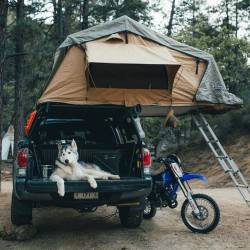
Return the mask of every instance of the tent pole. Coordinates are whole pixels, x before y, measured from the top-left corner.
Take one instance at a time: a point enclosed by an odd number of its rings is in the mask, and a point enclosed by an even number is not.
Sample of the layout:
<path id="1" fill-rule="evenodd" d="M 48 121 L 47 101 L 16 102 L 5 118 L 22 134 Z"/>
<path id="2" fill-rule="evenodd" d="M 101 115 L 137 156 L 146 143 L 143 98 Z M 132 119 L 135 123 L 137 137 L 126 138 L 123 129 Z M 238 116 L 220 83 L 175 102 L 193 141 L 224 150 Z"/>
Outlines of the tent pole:
<path id="1" fill-rule="evenodd" d="M 128 31 L 126 29 L 125 34 L 125 43 L 128 44 Z"/>

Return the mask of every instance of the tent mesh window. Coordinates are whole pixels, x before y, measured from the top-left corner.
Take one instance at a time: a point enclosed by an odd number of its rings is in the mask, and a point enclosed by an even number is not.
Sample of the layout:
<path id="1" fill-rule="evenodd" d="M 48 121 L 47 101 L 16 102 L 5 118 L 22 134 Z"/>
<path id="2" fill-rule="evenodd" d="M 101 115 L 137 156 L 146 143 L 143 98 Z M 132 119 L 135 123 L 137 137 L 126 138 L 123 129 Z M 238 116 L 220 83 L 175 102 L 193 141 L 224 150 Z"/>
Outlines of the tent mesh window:
<path id="1" fill-rule="evenodd" d="M 168 89 L 169 86 L 168 81 L 168 77 L 167 70 L 165 65 L 136 64 L 120 64 L 98 63 L 89 63 L 89 75 L 88 77 L 90 86 L 94 88 L 111 88 L 134 89 Z"/>

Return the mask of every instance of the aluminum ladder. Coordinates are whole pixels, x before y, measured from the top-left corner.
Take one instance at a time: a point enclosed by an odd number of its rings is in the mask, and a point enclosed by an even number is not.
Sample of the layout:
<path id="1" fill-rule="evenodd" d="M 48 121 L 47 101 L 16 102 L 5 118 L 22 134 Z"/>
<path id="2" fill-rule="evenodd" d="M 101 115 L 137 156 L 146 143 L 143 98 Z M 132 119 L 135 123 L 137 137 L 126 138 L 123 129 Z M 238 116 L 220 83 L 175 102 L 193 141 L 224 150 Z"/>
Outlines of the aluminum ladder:
<path id="1" fill-rule="evenodd" d="M 242 174 L 240 170 L 232 158 L 229 157 L 222 145 L 209 124 L 206 119 L 204 115 L 200 113 L 196 113 L 198 114 L 193 114 L 192 117 L 195 123 L 205 140 L 208 145 L 220 164 L 224 171 L 229 174 L 235 185 L 243 198 L 249 207 L 250 207 L 250 189 L 248 184 L 246 180 Z"/>

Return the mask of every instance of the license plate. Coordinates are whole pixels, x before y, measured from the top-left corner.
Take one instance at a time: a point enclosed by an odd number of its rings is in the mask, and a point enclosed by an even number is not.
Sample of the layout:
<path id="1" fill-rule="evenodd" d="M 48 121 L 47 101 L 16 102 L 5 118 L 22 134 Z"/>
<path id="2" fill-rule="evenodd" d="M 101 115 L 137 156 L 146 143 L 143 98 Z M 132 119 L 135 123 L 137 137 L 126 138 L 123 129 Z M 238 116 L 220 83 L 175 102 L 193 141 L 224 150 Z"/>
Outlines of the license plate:
<path id="1" fill-rule="evenodd" d="M 98 192 L 86 192 L 82 193 L 74 193 L 74 199 L 80 200 L 78 199 L 89 200 L 98 199 L 99 195 Z"/>

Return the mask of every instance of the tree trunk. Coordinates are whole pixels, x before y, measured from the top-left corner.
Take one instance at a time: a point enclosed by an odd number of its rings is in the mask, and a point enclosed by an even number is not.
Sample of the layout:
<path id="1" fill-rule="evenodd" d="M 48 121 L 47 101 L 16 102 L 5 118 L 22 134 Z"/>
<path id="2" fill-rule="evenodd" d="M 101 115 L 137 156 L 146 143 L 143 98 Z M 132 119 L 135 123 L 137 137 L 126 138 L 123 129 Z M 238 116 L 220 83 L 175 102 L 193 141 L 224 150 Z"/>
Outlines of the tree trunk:
<path id="1" fill-rule="evenodd" d="M 82 31 L 83 29 L 87 29 L 89 26 L 88 20 L 89 8 L 89 0 L 83 0 L 82 4 L 81 5 L 81 27 Z"/>
<path id="2" fill-rule="evenodd" d="M 52 0 L 53 8 L 53 21 L 54 29 L 53 27 L 54 33 L 54 38 L 55 46 L 57 47 L 59 43 L 61 43 L 62 42 L 64 38 L 63 25 L 62 5 L 62 0 Z"/>
<path id="3" fill-rule="evenodd" d="M 170 16 L 169 22 L 167 28 L 168 32 L 167 33 L 168 36 L 171 36 L 172 35 L 173 23 L 174 16 L 175 12 L 175 0 L 172 0 L 172 4 Z"/>
<path id="4" fill-rule="evenodd" d="M 24 116 L 23 89 L 23 69 L 24 61 L 22 53 L 24 53 L 24 43 L 23 34 L 24 12 L 24 0 L 18 0 L 16 4 L 16 36 L 15 41 L 16 39 L 16 54 L 20 56 L 15 56 L 15 118 L 14 127 L 15 131 L 14 136 L 14 156 L 16 156 L 17 148 L 17 142 L 24 137 Z"/>
<path id="5" fill-rule="evenodd" d="M 56 0 L 52 0 L 53 8 L 53 21 L 55 25 L 57 22 L 57 4 Z"/>
<path id="6" fill-rule="evenodd" d="M 73 5 L 71 1 L 66 1 L 65 4 L 65 10 L 64 27 L 64 36 L 70 35 L 69 34 L 73 31 L 71 30 L 72 22 L 72 17 Z"/>
<path id="7" fill-rule="evenodd" d="M 196 8 L 196 4 L 195 0 L 193 0 L 192 7 L 192 37 L 195 37 L 195 26 L 196 22 L 195 15 Z"/>
<path id="8" fill-rule="evenodd" d="M 6 31 L 7 22 L 8 4 L 8 0 L 1 0 L 0 3 L 0 48 L 1 48 L 0 51 L 0 165 L 1 163 L 1 159 L 2 143 L 3 123 L 3 98 L 4 78 L 4 69 L 5 51 Z"/>
<path id="9" fill-rule="evenodd" d="M 58 24 L 57 15 L 57 4 L 56 0 L 54 0 L 52 1 L 53 5 L 53 27 L 54 25 L 53 30 L 54 32 L 53 37 L 56 41 L 57 39 L 57 32 L 58 34 L 57 29 L 57 22 Z"/>
<path id="10" fill-rule="evenodd" d="M 236 16 L 235 23 L 235 28 L 236 30 L 235 35 L 237 39 L 238 35 L 238 0 L 236 0 L 235 5 L 235 18 Z"/>
<path id="11" fill-rule="evenodd" d="M 229 33 L 230 26 L 229 25 L 229 0 L 225 0 L 226 14 L 226 22 L 227 32 Z"/>
<path id="12" fill-rule="evenodd" d="M 58 36 L 59 42 L 62 42 L 64 38 L 63 29 L 63 22 L 62 7 L 62 1 L 60 0 L 58 0 L 57 11 L 57 18 L 58 22 L 57 24 Z"/>

